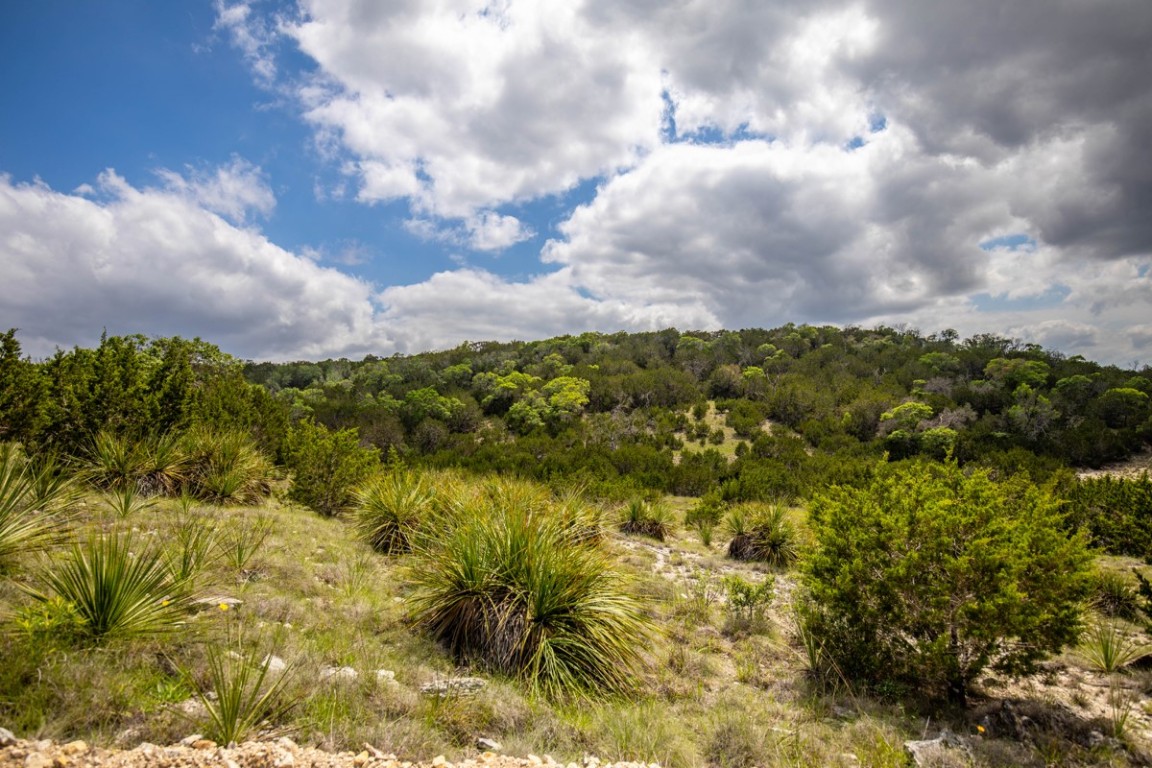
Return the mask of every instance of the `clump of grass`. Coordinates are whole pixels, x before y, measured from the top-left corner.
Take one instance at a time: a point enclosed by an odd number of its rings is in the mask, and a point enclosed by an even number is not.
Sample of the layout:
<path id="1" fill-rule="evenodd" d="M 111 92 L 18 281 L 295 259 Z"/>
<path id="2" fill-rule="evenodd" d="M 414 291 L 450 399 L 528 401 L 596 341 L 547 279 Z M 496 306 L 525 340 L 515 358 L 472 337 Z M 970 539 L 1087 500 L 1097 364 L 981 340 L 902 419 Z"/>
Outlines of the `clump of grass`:
<path id="1" fill-rule="evenodd" d="M 1107 617 L 1134 621 L 1140 616 L 1140 600 L 1136 587 L 1125 574 L 1110 570 L 1100 570 L 1094 575 L 1092 605 L 1099 613 Z"/>
<path id="2" fill-rule="evenodd" d="M 1116 623 L 1111 621 L 1100 621 L 1091 626 L 1082 639 L 1077 651 L 1081 658 L 1089 664 L 1095 671 L 1105 674 L 1111 674 L 1119 671 L 1136 661 L 1152 654 L 1152 646 L 1137 642 Z"/>
<path id="3" fill-rule="evenodd" d="M 249 435 L 241 431 L 219 431 L 201 427 L 186 433 L 182 443 L 188 455 L 188 484 L 191 495 L 202 500 L 218 504 L 255 504 L 270 495 L 274 476 L 274 468 Z"/>
<path id="4" fill-rule="evenodd" d="M 218 535 L 214 537 L 216 549 L 227 564 L 238 573 L 242 573 L 251 560 L 270 534 L 274 526 L 272 519 L 263 515 L 252 517 L 239 517 L 233 518 L 219 530 Z"/>
<path id="5" fill-rule="evenodd" d="M 663 542 L 671 532 L 673 524 L 673 515 L 667 506 L 658 502 L 652 502 L 642 499 L 634 499 L 625 506 L 622 519 L 619 525 L 620 531 L 627 534 L 647 536 Z"/>
<path id="6" fill-rule="evenodd" d="M 8 570 L 19 555 L 48 549 L 62 538 L 70 524 L 71 512 L 77 499 L 74 484 L 64 476 L 54 462 L 34 463 L 24 456 L 19 447 L 13 444 L 0 444 L 0 571 Z"/>
<path id="7" fill-rule="evenodd" d="M 106 508 L 119 518 L 126 519 L 155 506 L 156 500 L 151 498 L 147 498 L 139 492 L 135 484 L 127 484 L 114 489 L 104 495 L 103 502 Z"/>
<path id="8" fill-rule="evenodd" d="M 422 475 L 401 470 L 378 476 L 354 492 L 354 505 L 355 527 L 360 536 L 377 551 L 388 555 L 410 552 L 417 529 L 428 521 L 434 498 L 430 487 Z"/>
<path id="9" fill-rule="evenodd" d="M 282 718 L 295 703 L 283 694 L 291 670 L 286 669 L 273 679 L 268 674 L 272 656 L 252 649 L 240 653 L 212 647 L 207 651 L 207 679 L 201 683 L 185 670 L 186 675 L 208 715 L 204 735 L 215 742 L 226 745 L 235 745 L 259 729 Z"/>
<path id="10" fill-rule="evenodd" d="M 516 506 L 480 507 L 470 516 L 465 516 L 439 541 L 422 543 L 408 572 L 418 591 L 409 600 L 413 620 L 446 645 L 457 658 L 522 678 L 535 689 L 556 697 L 580 692 L 619 691 L 629 687 L 651 625 L 599 550 L 575 543 L 563 522 Z"/>
<path id="11" fill-rule="evenodd" d="M 113 533 L 105 536 L 93 536 L 83 543 L 76 543 L 63 559 L 53 563 L 42 576 L 50 594 L 27 588 L 30 595 L 44 604 L 56 597 L 71 605 L 82 622 L 81 633 L 85 639 L 97 643 L 116 638 L 160 635 L 172 632 L 181 624 L 190 598 L 190 594 L 172 579 L 163 554 L 155 548 L 140 545 L 130 534 Z"/>
<path id="12" fill-rule="evenodd" d="M 783 568 L 792 565 L 798 557 L 799 550 L 796 530 L 783 507 L 776 505 L 765 506 L 746 504 L 734 508 L 728 515 L 728 526 L 732 537 L 728 549 L 728 556 L 738 560 L 763 562 L 771 566 Z"/>

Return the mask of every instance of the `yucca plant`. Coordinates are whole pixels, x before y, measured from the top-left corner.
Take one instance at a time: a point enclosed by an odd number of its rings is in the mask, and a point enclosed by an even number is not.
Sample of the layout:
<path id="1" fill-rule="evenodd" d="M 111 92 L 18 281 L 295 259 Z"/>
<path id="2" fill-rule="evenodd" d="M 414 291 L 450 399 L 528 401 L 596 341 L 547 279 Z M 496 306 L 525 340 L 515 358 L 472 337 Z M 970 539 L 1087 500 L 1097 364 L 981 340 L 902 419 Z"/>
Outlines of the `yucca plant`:
<path id="1" fill-rule="evenodd" d="M 261 515 L 251 518 L 233 518 L 221 529 L 215 540 L 216 548 L 227 564 L 239 573 L 243 572 L 248 563 L 270 534 L 274 526 L 273 519 Z"/>
<path id="2" fill-rule="evenodd" d="M 156 505 L 156 499 L 146 498 L 137 488 L 136 484 L 127 484 L 104 494 L 103 502 L 106 508 L 121 519 L 125 519 Z"/>
<path id="3" fill-rule="evenodd" d="M 140 544 L 131 534 L 113 534 L 89 538 L 86 542 L 74 544 L 69 554 L 49 565 L 42 578 L 49 589 L 48 593 L 26 588 L 31 596 L 45 603 L 57 597 L 72 605 L 82 621 L 84 638 L 97 643 L 121 637 L 161 635 L 173 631 L 180 626 L 190 599 L 190 594 L 172 579 L 163 555 L 158 549 Z"/>
<path id="4" fill-rule="evenodd" d="M 260 451 L 250 436 L 241 431 L 217 431 L 201 427 L 192 430 L 184 436 L 182 444 L 188 455 L 188 483 L 192 495 L 202 500 L 220 504 L 249 504 L 256 503 L 270 494 L 274 471 L 271 463 Z"/>
<path id="5" fill-rule="evenodd" d="M 799 554 L 799 549 L 796 530 L 783 507 L 773 504 L 765 508 L 742 504 L 729 513 L 728 524 L 732 537 L 728 549 L 729 556 L 738 560 L 763 562 L 776 567 L 787 567 L 795 562 Z"/>
<path id="6" fill-rule="evenodd" d="M 622 533 L 646 536 L 663 542 L 672 529 L 672 515 L 665 505 L 658 502 L 654 503 L 641 499 L 633 499 L 624 508 L 619 528 Z"/>
<path id="7" fill-rule="evenodd" d="M 19 554 L 43 550 L 53 545 L 65 534 L 77 496 L 74 484 L 62 474 L 53 461 L 37 465 L 24 456 L 20 448 L 13 444 L 0 444 L 0 571 L 7 570 Z"/>
<path id="8" fill-rule="evenodd" d="M 224 745 L 234 745 L 243 741 L 258 729 L 280 719 L 294 704 L 286 699 L 284 693 L 290 670 L 286 669 L 273 679 L 269 676 L 269 666 L 272 655 L 253 650 L 238 653 L 212 647 L 207 650 L 207 680 L 201 683 L 185 669 L 184 675 L 191 684 L 207 713 L 204 734 L 207 738 Z"/>
<path id="9" fill-rule="evenodd" d="M 599 550 L 575 543 L 563 523 L 516 507 L 481 508 L 438 541 L 422 541 L 408 572 L 417 592 L 409 601 L 413 620 L 443 643 L 462 661 L 475 662 L 524 679 L 536 690 L 555 696 L 577 693 L 626 690 L 652 627 Z"/>
<path id="10" fill-rule="evenodd" d="M 1130 635 L 1122 630 L 1118 624 L 1110 621 L 1100 621 L 1092 625 L 1082 638 L 1077 650 L 1079 655 L 1096 671 L 1105 674 L 1111 674 L 1119 671 L 1136 661 L 1152 654 L 1152 646 L 1138 642 Z"/>
<path id="11" fill-rule="evenodd" d="M 217 546 L 219 530 L 216 520 L 208 516 L 188 511 L 179 513 L 174 530 L 174 541 L 165 551 L 165 558 L 170 575 L 174 583 L 191 589 L 197 577 L 203 569 L 221 554 Z"/>
<path id="12" fill-rule="evenodd" d="M 433 493 L 422 475 L 409 471 L 399 470 L 375 477 L 354 492 L 354 513 L 356 530 L 363 539 L 378 552 L 389 554 L 405 553 L 411 550 L 416 530 L 428 521 L 433 502 Z"/>
<path id="13" fill-rule="evenodd" d="M 102 430 L 95 435 L 85 454 L 85 474 L 89 482 L 101 489 L 113 490 L 135 485 L 145 472 L 148 462 L 146 454 L 142 444 L 125 436 Z"/>
<path id="14" fill-rule="evenodd" d="M 181 492 L 188 481 L 189 456 L 183 445 L 182 437 L 174 432 L 150 437 L 142 442 L 140 447 L 141 461 L 141 473 L 135 485 L 146 495 L 157 495 L 172 496 Z"/>
<path id="15" fill-rule="evenodd" d="M 1125 574 L 1109 570 L 1100 570 L 1095 575 L 1093 581 L 1093 595 L 1091 599 L 1092 607 L 1104 616 L 1134 621 L 1138 618 L 1140 611 L 1140 602 L 1137 588 Z"/>

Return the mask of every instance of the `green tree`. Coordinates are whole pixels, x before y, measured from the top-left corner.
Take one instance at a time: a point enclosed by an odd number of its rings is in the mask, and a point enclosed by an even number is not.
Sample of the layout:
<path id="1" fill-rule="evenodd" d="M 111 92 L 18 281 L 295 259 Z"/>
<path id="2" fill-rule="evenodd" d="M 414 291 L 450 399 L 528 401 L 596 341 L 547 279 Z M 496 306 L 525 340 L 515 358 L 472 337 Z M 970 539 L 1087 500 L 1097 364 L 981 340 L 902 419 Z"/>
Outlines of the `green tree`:
<path id="1" fill-rule="evenodd" d="M 1037 661 L 1075 641 L 1080 630 L 1082 605 L 1089 589 L 1092 558 L 1084 536 L 1065 533 L 1058 500 L 1048 491 L 1017 477 L 1003 483 L 993 482 L 985 470 L 966 474 L 954 461 L 941 464 L 922 462 L 909 467 L 881 466 L 870 484 L 861 488 L 836 487 L 813 501 L 811 512 L 818 545 L 805 566 L 805 581 L 810 598 L 804 622 L 845 676 L 873 686 L 916 684 L 932 694 L 963 703 L 971 681 L 987 667 L 1015 675 L 1031 671 Z"/>
<path id="2" fill-rule="evenodd" d="M 310 421 L 295 424 L 288 434 L 286 442 L 286 463 L 293 473 L 293 482 L 289 497 L 326 516 L 336 515 L 351 507 L 354 500 L 353 490 L 368 478 L 380 462 L 377 449 L 360 447 L 357 429 L 345 429 L 334 431 Z"/>

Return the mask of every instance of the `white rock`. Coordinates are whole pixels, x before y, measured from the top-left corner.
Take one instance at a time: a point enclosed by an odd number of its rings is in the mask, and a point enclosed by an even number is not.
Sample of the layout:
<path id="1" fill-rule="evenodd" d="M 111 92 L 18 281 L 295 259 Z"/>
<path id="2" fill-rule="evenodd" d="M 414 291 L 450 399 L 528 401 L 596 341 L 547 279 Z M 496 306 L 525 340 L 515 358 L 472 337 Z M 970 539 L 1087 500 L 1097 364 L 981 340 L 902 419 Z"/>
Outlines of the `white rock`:
<path id="1" fill-rule="evenodd" d="M 273 655 L 268 655 L 263 659 L 262 664 L 271 672 L 283 672 L 287 667 L 287 663 L 280 657 Z"/>
<path id="2" fill-rule="evenodd" d="M 329 667 L 321 671 L 320 676 L 322 680 L 350 681 L 354 680 L 358 677 L 358 673 L 354 668 L 347 666 L 342 667 Z"/>

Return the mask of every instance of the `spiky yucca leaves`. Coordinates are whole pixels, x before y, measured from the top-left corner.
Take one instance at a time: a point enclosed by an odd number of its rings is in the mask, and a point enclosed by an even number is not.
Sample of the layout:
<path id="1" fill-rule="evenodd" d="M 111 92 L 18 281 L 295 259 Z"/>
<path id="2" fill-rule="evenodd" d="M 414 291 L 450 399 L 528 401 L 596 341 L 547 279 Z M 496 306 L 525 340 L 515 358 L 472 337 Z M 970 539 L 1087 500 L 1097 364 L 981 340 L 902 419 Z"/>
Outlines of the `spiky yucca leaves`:
<path id="1" fill-rule="evenodd" d="M 172 541 L 165 551 L 165 557 L 170 576 L 175 584 L 187 591 L 192 590 L 197 578 L 206 566 L 223 554 L 218 551 L 220 532 L 218 522 L 215 517 L 193 511 L 189 506 L 180 512 L 175 522 Z"/>
<path id="2" fill-rule="evenodd" d="M 776 567 L 787 567 L 793 564 L 799 556 L 798 535 L 784 508 L 778 505 L 763 505 L 745 504 L 733 509 L 728 518 L 728 527 L 733 536 L 728 547 L 728 556 L 739 560 L 763 562 Z"/>
<path id="3" fill-rule="evenodd" d="M 417 589 L 410 601 L 413 620 L 442 642 L 461 660 L 478 662 L 505 673 L 520 676 L 535 689 L 553 696 L 627 689 L 652 626 L 600 550 L 576 543 L 564 522 L 518 506 L 479 506 L 471 516 L 462 516 L 440 541 L 422 540 L 408 572 Z"/>
<path id="4" fill-rule="evenodd" d="M 115 638 L 162 635 L 175 630 L 181 623 L 190 599 L 189 593 L 172 580 L 163 555 L 158 549 L 142 544 L 129 534 L 114 533 L 106 536 L 95 536 L 82 543 L 75 544 L 67 555 L 49 565 L 43 578 L 51 594 L 27 590 L 36 599 L 46 603 L 56 596 L 72 605 L 83 622 L 82 635 L 96 644 Z"/>
<path id="5" fill-rule="evenodd" d="M 188 457 L 177 434 L 154 435 L 136 439 L 106 431 L 97 433 L 87 451 L 85 473 L 88 481 L 99 488 L 114 492 L 132 489 L 145 496 L 177 494 L 185 483 Z"/>
<path id="6" fill-rule="evenodd" d="M 671 531 L 673 519 L 670 510 L 663 504 L 658 502 L 654 503 L 641 499 L 634 499 L 625 506 L 619 528 L 623 533 L 647 536 L 663 542 Z"/>
<path id="7" fill-rule="evenodd" d="M 59 471 L 59 467 L 52 460 L 36 463 L 28 459 L 16 444 L 0 444 L 0 571 L 5 571 L 19 554 L 38 551 L 49 547 L 63 536 L 68 526 L 71 511 L 77 499 L 76 485 Z"/>
<path id="8" fill-rule="evenodd" d="M 410 551 L 418 528 L 427 522 L 434 499 L 432 491 L 423 475 L 409 471 L 399 470 L 376 476 L 354 492 L 354 507 L 355 525 L 359 535 L 377 551 L 386 554 L 398 554 Z"/>
<path id="9" fill-rule="evenodd" d="M 250 436 L 240 431 L 216 431 L 203 426 L 187 432 L 182 443 L 189 456 L 189 483 L 191 494 L 202 500 L 220 504 L 253 504 L 270 495 L 274 472 L 272 464 L 262 453 Z"/>
<path id="10" fill-rule="evenodd" d="M 155 506 L 157 500 L 144 497 L 134 484 L 129 484 L 104 494 L 103 504 L 120 519 L 125 519 L 138 513 Z"/>
<path id="11" fill-rule="evenodd" d="M 192 682 L 198 698 L 207 712 L 207 720 L 204 736 L 220 744 L 231 745 L 242 741 L 260 727 L 279 718 L 291 708 L 293 702 L 285 700 L 284 692 L 289 670 L 282 671 L 274 680 L 268 675 L 271 655 L 265 654 L 252 650 L 242 653 L 226 652 L 212 646 L 207 653 L 207 681 L 201 684 L 186 671 L 185 676 Z"/>
<path id="12" fill-rule="evenodd" d="M 147 463 L 142 446 L 137 442 L 103 429 L 96 434 L 86 452 L 86 476 L 89 482 L 101 489 L 119 489 L 134 484 L 142 474 Z"/>
<path id="13" fill-rule="evenodd" d="M 1145 657 L 1152 655 L 1152 646 L 1140 642 L 1113 621 L 1097 621 L 1082 637 L 1077 652 L 1092 668 L 1103 674 L 1112 674 Z"/>

